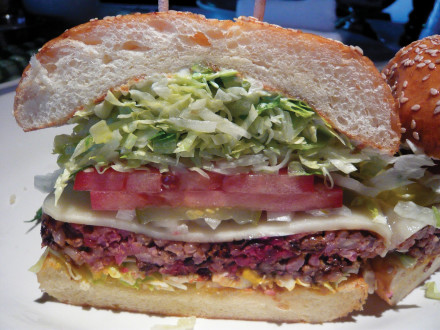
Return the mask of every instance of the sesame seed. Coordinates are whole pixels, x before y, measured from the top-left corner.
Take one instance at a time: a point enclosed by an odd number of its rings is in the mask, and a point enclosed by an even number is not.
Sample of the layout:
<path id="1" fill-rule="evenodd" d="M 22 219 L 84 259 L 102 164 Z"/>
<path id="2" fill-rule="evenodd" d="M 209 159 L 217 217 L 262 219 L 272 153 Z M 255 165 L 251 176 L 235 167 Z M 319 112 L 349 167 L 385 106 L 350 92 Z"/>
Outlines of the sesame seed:
<path id="1" fill-rule="evenodd" d="M 426 81 L 430 76 L 430 74 L 427 75 L 422 78 L 422 81 Z"/>
<path id="2" fill-rule="evenodd" d="M 438 50 L 436 49 L 426 49 L 425 52 L 426 53 L 430 54 L 431 56 L 436 57 L 437 55 Z"/>
<path id="3" fill-rule="evenodd" d="M 397 68 L 397 63 L 394 63 L 391 68 L 391 70 L 395 70 L 393 69 Z"/>
<path id="4" fill-rule="evenodd" d="M 426 44 L 422 44 L 418 46 L 421 48 L 427 48 L 427 45 Z"/>
<path id="5" fill-rule="evenodd" d="M 406 103 L 409 99 L 405 97 L 401 97 L 399 100 L 400 103 L 402 104 Z"/>
<path id="6" fill-rule="evenodd" d="M 383 73 L 381 73 L 382 78 L 385 79 L 386 79 L 386 75 Z"/>
<path id="7" fill-rule="evenodd" d="M 364 53 L 362 49 L 363 48 L 361 48 L 358 46 L 353 47 L 355 48 L 355 52 L 356 51 L 361 55 L 365 54 Z"/>
<path id="8" fill-rule="evenodd" d="M 430 63 L 428 66 L 428 68 L 432 70 L 433 69 L 435 69 L 435 64 L 434 63 Z"/>
<path id="9" fill-rule="evenodd" d="M 413 134 L 412 134 L 414 138 L 414 139 L 419 140 L 420 139 L 419 134 L 418 132 L 413 132 Z"/>
<path id="10" fill-rule="evenodd" d="M 440 106 L 440 101 L 437 101 L 436 105 L 439 106 Z"/>
<path id="11" fill-rule="evenodd" d="M 408 81 L 405 80 L 403 83 L 403 88 L 406 88 L 408 85 Z"/>
<path id="12" fill-rule="evenodd" d="M 417 111 L 421 109 L 419 108 L 421 108 L 419 104 L 416 104 L 412 106 L 411 109 L 413 111 Z"/>
<path id="13" fill-rule="evenodd" d="M 401 127 L 401 132 L 402 134 L 406 133 L 406 128 L 405 127 Z"/>
<path id="14" fill-rule="evenodd" d="M 417 47 L 415 50 L 415 51 L 418 55 L 421 51 L 420 48 Z"/>
<path id="15" fill-rule="evenodd" d="M 385 69 L 384 72 L 385 75 L 388 75 L 389 73 L 389 69 Z"/>
<path id="16" fill-rule="evenodd" d="M 429 60 L 425 60 L 424 63 L 428 64 L 431 63 L 431 60 L 427 59 Z"/>
<path id="17" fill-rule="evenodd" d="M 434 96 L 440 93 L 439 92 L 437 89 L 433 88 L 430 89 L 430 94 Z"/>
<path id="18" fill-rule="evenodd" d="M 411 126 L 410 124 L 411 129 L 415 129 L 416 127 L 416 123 L 414 119 L 411 121 Z"/>
<path id="19" fill-rule="evenodd" d="M 440 113 L 440 106 L 436 106 L 434 110 L 434 115 L 438 115 L 436 114 Z"/>
<path id="20" fill-rule="evenodd" d="M 421 68 L 425 66 L 426 64 L 422 62 L 422 63 L 417 64 L 416 66 L 417 68 Z"/>
<path id="21" fill-rule="evenodd" d="M 423 60 L 423 56 L 419 55 L 416 55 L 414 58 L 415 61 L 420 62 Z"/>

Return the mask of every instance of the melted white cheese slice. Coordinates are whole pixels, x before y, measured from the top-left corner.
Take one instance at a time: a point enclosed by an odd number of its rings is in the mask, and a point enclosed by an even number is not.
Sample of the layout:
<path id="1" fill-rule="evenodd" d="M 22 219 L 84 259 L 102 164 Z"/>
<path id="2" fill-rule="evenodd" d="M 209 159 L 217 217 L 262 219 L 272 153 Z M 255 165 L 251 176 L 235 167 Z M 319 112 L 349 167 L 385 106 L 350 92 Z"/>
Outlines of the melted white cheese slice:
<path id="1" fill-rule="evenodd" d="M 179 226 L 171 227 L 160 226 L 160 221 L 151 222 L 147 224 L 140 224 L 136 220 L 130 221 L 116 218 L 117 212 L 109 211 L 95 211 L 91 209 L 89 192 L 73 191 L 71 187 L 67 187 L 56 205 L 54 194 L 50 194 L 46 199 L 43 205 L 43 212 L 55 219 L 60 221 L 87 225 L 111 227 L 137 233 L 144 234 L 152 238 L 193 242 L 222 242 L 245 239 L 252 239 L 264 237 L 284 236 L 293 234 L 335 230 L 364 230 L 376 233 L 384 238 L 385 244 L 389 245 L 391 241 L 391 228 L 386 224 L 374 222 L 368 215 L 354 211 L 347 215 L 339 214 L 331 214 L 323 216 L 316 216 L 302 212 L 296 213 L 292 221 L 260 221 L 258 225 L 248 224 L 240 225 L 232 221 L 224 221 L 214 230 L 207 226 L 201 226 L 200 222 L 186 221 L 185 224 L 189 224 L 185 230 L 180 230 Z"/>
<path id="2" fill-rule="evenodd" d="M 421 216 L 419 219 L 404 217 L 391 210 L 387 214 L 388 223 L 389 223 L 392 230 L 391 243 L 389 250 L 393 249 L 416 233 L 420 230 L 427 226 L 436 226 L 435 220 L 431 222 L 423 220 Z"/>

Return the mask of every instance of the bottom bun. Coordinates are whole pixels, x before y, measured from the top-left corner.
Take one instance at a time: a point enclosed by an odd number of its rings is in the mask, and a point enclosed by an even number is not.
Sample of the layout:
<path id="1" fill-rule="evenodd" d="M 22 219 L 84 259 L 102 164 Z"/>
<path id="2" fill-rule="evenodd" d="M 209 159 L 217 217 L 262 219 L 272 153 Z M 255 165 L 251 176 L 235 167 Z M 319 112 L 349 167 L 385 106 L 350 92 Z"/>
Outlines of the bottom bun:
<path id="1" fill-rule="evenodd" d="M 271 290 L 271 294 L 266 293 L 262 290 L 222 288 L 196 288 L 190 285 L 187 290 L 177 289 L 173 291 L 138 289 L 125 286 L 114 281 L 110 282 L 103 281 L 86 283 L 72 278 L 65 264 L 49 253 L 37 274 L 41 289 L 61 302 L 83 306 L 88 306 L 154 314 L 176 316 L 193 316 L 205 318 L 255 320 L 278 322 L 299 322 L 319 323 L 333 320 L 347 315 L 354 310 L 361 310 L 367 298 L 369 288 L 363 279 L 354 277 L 339 285 L 334 293 L 326 289 L 314 289 L 296 286 L 294 290 Z"/>
<path id="2" fill-rule="evenodd" d="M 391 255 L 384 258 L 376 258 L 371 262 L 376 279 L 376 293 L 390 305 L 394 305 L 404 298 L 413 290 L 422 283 L 440 267 L 440 255 L 435 256 L 428 258 L 422 262 L 418 263 L 413 267 L 407 268 L 402 264 L 398 256 L 394 255 Z"/>

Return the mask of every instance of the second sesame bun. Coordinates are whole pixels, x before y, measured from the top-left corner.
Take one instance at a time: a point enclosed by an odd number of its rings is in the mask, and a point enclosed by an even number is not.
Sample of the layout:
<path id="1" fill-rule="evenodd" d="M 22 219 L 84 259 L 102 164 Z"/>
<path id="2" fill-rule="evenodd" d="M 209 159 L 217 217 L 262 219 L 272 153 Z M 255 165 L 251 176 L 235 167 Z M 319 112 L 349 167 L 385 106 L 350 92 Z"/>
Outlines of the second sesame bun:
<path id="1" fill-rule="evenodd" d="M 433 157 L 440 158 L 440 41 L 440 35 L 434 35 L 414 42 L 400 50 L 396 55 L 383 70 L 387 80 L 392 89 L 393 95 L 398 103 L 400 117 L 402 129 L 402 141 L 410 140 L 418 146 L 424 149 L 426 154 Z"/>

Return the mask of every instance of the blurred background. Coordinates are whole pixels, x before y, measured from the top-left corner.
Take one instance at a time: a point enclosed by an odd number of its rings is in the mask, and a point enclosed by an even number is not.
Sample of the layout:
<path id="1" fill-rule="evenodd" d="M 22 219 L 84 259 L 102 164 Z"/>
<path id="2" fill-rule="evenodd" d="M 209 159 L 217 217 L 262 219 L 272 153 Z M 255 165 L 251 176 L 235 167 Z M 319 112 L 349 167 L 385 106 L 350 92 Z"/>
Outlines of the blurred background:
<path id="1" fill-rule="evenodd" d="M 264 20 L 281 26 L 295 28 L 332 38 L 350 45 L 360 46 L 380 69 L 396 52 L 399 48 L 422 37 L 440 32 L 440 0 L 267 0 Z M 0 0 L 0 91 L 2 86 L 16 84 L 17 80 L 30 58 L 44 43 L 60 34 L 66 29 L 94 18 L 139 12 L 157 11 L 157 1 L 139 0 Z M 244 15 L 248 16 L 253 14 L 254 0 L 170 0 L 170 9 L 197 12 L 209 18 L 228 19 Z"/>

